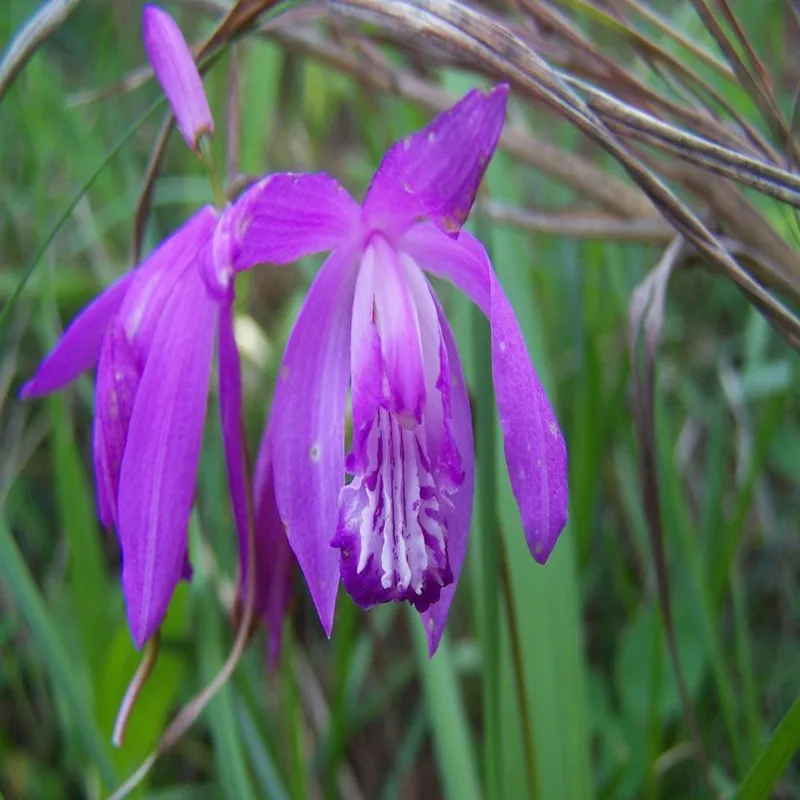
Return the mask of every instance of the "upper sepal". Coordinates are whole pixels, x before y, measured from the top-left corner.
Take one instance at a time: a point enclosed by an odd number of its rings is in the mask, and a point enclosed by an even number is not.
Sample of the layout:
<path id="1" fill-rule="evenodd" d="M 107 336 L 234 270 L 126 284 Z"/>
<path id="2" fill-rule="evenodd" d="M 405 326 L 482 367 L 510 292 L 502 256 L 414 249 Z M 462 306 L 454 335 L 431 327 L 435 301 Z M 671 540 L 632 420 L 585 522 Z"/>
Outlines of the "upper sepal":
<path id="1" fill-rule="evenodd" d="M 364 202 L 364 212 L 368 222 L 389 231 L 401 233 L 416 219 L 428 218 L 447 233 L 456 233 L 467 219 L 481 181 L 498 142 L 504 122 L 508 87 L 502 83 L 486 93 L 479 89 L 473 89 L 453 107 L 436 118 L 424 129 L 398 142 L 386 154 L 377 171 Z"/>

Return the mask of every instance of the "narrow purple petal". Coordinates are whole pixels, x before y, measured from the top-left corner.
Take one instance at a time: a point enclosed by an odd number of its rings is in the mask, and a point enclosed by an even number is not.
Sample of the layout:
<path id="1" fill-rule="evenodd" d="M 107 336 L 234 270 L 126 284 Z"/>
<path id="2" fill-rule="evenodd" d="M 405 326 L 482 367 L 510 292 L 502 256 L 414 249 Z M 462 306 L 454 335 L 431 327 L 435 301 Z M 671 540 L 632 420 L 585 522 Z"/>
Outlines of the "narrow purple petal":
<path id="1" fill-rule="evenodd" d="M 276 668 L 279 660 L 283 622 L 291 599 L 294 558 L 287 539 L 284 527 L 279 515 L 275 497 L 275 488 L 272 458 L 271 428 L 268 424 L 263 437 L 258 456 L 254 484 L 255 524 L 257 570 L 260 604 L 256 606 L 258 614 L 266 617 L 269 637 L 268 647 L 270 668 Z"/>
<path id="2" fill-rule="evenodd" d="M 54 348 L 42 363 L 33 378 L 24 385 L 20 393 L 22 399 L 40 396 L 59 389 L 76 378 L 79 374 L 95 365 L 110 321 L 118 311 L 132 282 L 133 273 L 129 273 L 120 278 L 90 303 L 70 324 Z"/>
<path id="3" fill-rule="evenodd" d="M 212 300 L 198 272 L 188 271 L 167 302 L 155 334 L 136 398 L 121 469 L 119 493 L 119 531 L 123 552 L 123 584 L 130 627 L 135 643 L 141 647 L 162 622 L 176 585 L 182 575 L 187 547 L 187 527 L 195 491 L 196 475 L 205 415 L 218 307 Z"/>
<path id="4" fill-rule="evenodd" d="M 364 202 L 365 219 L 369 225 L 401 234 L 415 219 L 423 217 L 431 220 L 447 232 L 457 232 L 466 220 L 484 173 L 493 154 L 503 126 L 508 90 L 507 85 L 499 85 L 487 93 L 475 88 L 453 107 L 436 118 L 424 129 L 394 145 L 387 153 L 379 166 Z"/>
<path id="5" fill-rule="evenodd" d="M 510 303 L 505 295 L 482 245 L 468 232 L 462 230 L 456 242 L 430 225 L 421 225 L 405 237 L 400 245 L 421 266 L 436 276 L 449 279 L 472 299 L 490 319 L 492 340 L 493 377 L 511 485 L 521 513 L 523 528 L 531 553 L 538 562 L 545 563 L 567 521 L 568 498 L 566 445 L 551 406 L 529 358 L 523 336 Z"/>
<path id="6" fill-rule="evenodd" d="M 277 382 L 272 410 L 273 430 L 272 448 L 277 505 L 289 542 L 302 568 L 326 634 L 332 629 L 339 575 L 339 554 L 330 545 L 336 530 L 339 492 L 344 483 L 344 427 L 347 389 L 350 377 L 350 324 L 356 272 L 354 249 L 335 250 L 318 273 L 309 291 L 289 340 Z"/>
<path id="7" fill-rule="evenodd" d="M 178 127 L 190 149 L 196 150 L 198 139 L 202 133 L 214 134 L 214 125 L 200 76 L 190 51 L 179 28 L 170 15 L 154 5 L 146 5 L 143 12 L 143 37 L 148 58 L 169 102 L 176 119 Z"/>
<path id="8" fill-rule="evenodd" d="M 453 578 L 453 583 L 441 590 L 440 600 L 422 615 L 429 645 L 429 657 L 433 656 L 438 647 L 466 556 L 473 504 L 474 482 L 474 450 L 470 400 L 453 334 L 445 315 L 437 300 L 437 311 L 449 367 L 450 407 L 451 411 L 451 428 L 464 476 L 463 483 L 451 497 L 453 507 L 448 521 L 447 542 L 449 563 Z"/>
<path id="9" fill-rule="evenodd" d="M 126 444 L 129 426 L 142 373 L 140 364 L 119 320 L 115 318 L 110 324 L 102 347 L 98 364 L 95 397 L 95 416 L 93 449 L 96 485 L 101 519 L 105 527 L 118 526 L 117 503 L 120 470 Z"/>
<path id="10" fill-rule="evenodd" d="M 363 257 L 360 270 L 373 272 L 375 319 L 380 341 L 386 379 L 392 402 L 392 412 L 409 415 L 419 423 L 426 398 L 426 392 L 419 324 L 416 307 L 412 299 L 404 273 L 399 263 L 396 251 L 382 235 L 374 235 L 367 247 Z"/>
<path id="11" fill-rule="evenodd" d="M 427 399 L 424 411 L 424 422 L 427 451 L 438 472 L 445 473 L 454 487 L 464 479 L 458 451 L 452 437 L 451 424 L 451 372 L 448 353 L 440 323 L 440 313 L 437 299 L 429 282 L 422 271 L 404 252 L 400 257 L 407 283 L 418 317 L 423 354 Z"/>
<path id="12" fill-rule="evenodd" d="M 221 308 L 219 323 L 219 383 L 222 430 L 227 466 L 229 490 L 238 539 L 241 586 L 246 587 L 251 564 L 249 548 L 248 533 L 251 522 L 246 471 L 240 359 L 234 335 L 232 304 L 226 304 Z M 257 614 L 263 608 L 267 587 L 257 565 L 256 575 L 254 608 Z"/>
<path id="13" fill-rule="evenodd" d="M 231 213 L 235 216 L 234 233 L 238 246 L 234 259 L 234 268 L 239 271 L 261 263 L 286 264 L 308 255 L 333 249 L 353 236 L 358 229 L 359 207 L 346 191 L 333 179 L 324 174 L 299 174 L 283 173 L 269 176 L 258 182 L 238 199 Z"/>
<path id="14" fill-rule="evenodd" d="M 379 408 L 383 406 L 388 407 L 388 399 L 384 397 L 383 362 L 380 339 L 375 321 L 375 278 L 374 259 L 363 259 L 359 269 L 355 289 L 352 314 L 350 363 L 351 367 L 351 395 L 353 426 L 353 454 L 357 462 L 363 460 L 365 444 Z"/>
<path id="15" fill-rule="evenodd" d="M 126 335 L 143 366 L 156 328 L 160 322 L 163 310 L 177 282 L 187 270 L 203 260 L 199 255 L 209 242 L 215 230 L 218 220 L 215 210 L 207 205 L 194 214 L 187 222 L 160 244 L 134 272 L 134 279 L 119 310 L 119 317 L 124 326 Z"/>

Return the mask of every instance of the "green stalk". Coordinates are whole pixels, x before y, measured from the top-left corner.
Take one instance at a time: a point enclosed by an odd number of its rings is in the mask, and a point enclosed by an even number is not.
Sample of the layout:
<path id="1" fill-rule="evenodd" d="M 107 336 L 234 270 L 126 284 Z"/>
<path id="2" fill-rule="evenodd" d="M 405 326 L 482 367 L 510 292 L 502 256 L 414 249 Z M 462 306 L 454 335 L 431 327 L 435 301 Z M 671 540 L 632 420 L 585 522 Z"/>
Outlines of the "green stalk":
<path id="1" fill-rule="evenodd" d="M 484 317 L 478 309 L 473 309 L 473 320 L 475 372 L 477 376 L 475 433 L 477 460 L 479 468 L 476 492 L 479 496 L 478 541 L 480 552 L 480 577 L 482 584 L 482 601 L 480 611 L 480 623 L 482 654 L 482 683 L 484 754 L 487 796 L 494 798 L 503 798 L 501 753 L 500 664 L 500 624 L 499 601 L 501 586 L 498 552 L 498 534 L 495 453 L 495 418 L 490 334 Z"/>
<path id="2" fill-rule="evenodd" d="M 798 697 L 777 727 L 746 776 L 732 800 L 762 800 L 769 797 L 776 783 L 789 764 L 793 756 L 800 747 L 800 697 Z"/>
<path id="3" fill-rule="evenodd" d="M 83 745 L 93 761 L 106 788 L 113 786 L 117 783 L 116 770 L 112 760 L 110 750 L 99 731 L 90 706 L 84 693 L 75 689 L 81 685 L 75 674 L 70 657 L 58 631 L 55 627 L 19 549 L 4 521 L 0 517 L 0 578 L 10 597 L 14 598 L 26 621 L 53 685 L 68 706 Z"/>

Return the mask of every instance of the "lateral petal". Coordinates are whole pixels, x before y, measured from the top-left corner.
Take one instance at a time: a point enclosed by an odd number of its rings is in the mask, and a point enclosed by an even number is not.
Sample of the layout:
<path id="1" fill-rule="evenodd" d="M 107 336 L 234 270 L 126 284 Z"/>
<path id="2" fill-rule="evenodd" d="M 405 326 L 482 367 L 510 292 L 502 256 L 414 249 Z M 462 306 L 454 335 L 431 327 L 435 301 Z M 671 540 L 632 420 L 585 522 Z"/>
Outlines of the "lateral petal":
<path id="1" fill-rule="evenodd" d="M 259 594 L 258 615 L 266 618 L 268 629 L 268 649 L 270 667 L 275 668 L 279 662 L 283 621 L 291 601 L 294 558 L 287 539 L 285 530 L 279 515 L 276 502 L 270 425 L 268 424 L 261 442 L 256 467 L 254 485 L 255 523 L 257 570 Z"/>
<path id="2" fill-rule="evenodd" d="M 115 318 L 110 324 L 100 354 L 96 381 L 93 453 L 98 504 L 102 522 L 106 528 L 118 525 L 117 502 L 120 470 L 127 439 L 129 425 L 141 376 L 141 367 L 127 338 L 121 322 Z"/>
<path id="3" fill-rule="evenodd" d="M 162 621 L 185 563 L 188 521 L 194 498 L 196 478 L 206 406 L 218 307 L 211 299 L 199 273 L 193 270 L 187 272 L 168 300 L 154 336 L 135 402 L 121 468 L 119 494 L 119 531 L 123 552 L 123 583 L 130 629 L 138 647 L 151 637 Z"/>
<path id="4" fill-rule="evenodd" d="M 449 368 L 449 403 L 450 421 L 449 430 L 456 448 L 460 467 L 463 473 L 463 481 L 457 490 L 450 498 L 453 507 L 448 520 L 447 541 L 449 563 L 454 582 L 441 590 L 440 600 L 421 615 L 428 639 L 430 657 L 434 656 L 439 644 L 465 560 L 469 535 L 473 505 L 475 460 L 470 400 L 467 387 L 454 337 L 448 321 L 437 299 L 436 302 L 439 323 Z"/>
<path id="5" fill-rule="evenodd" d="M 358 229 L 359 207 L 346 191 L 332 178 L 324 174 L 303 174 L 281 173 L 268 176 L 252 186 L 239 198 L 230 212 L 234 218 L 231 225 L 236 246 L 233 259 L 235 271 L 240 271 L 261 263 L 286 264 L 308 255 L 330 250 L 346 241 Z"/>
<path id="6" fill-rule="evenodd" d="M 218 348 L 220 411 L 224 446 L 226 459 L 229 490 L 237 534 L 242 587 L 247 585 L 250 563 L 248 532 L 252 523 L 246 473 L 240 358 L 234 335 L 232 303 L 226 303 L 220 310 Z M 254 608 L 259 609 L 259 596 L 265 588 L 257 579 Z"/>
<path id="7" fill-rule="evenodd" d="M 127 337 L 140 359 L 145 358 L 157 326 L 160 322 L 165 305 L 181 276 L 198 261 L 200 252 L 209 243 L 217 224 L 218 219 L 215 209 L 206 205 L 156 248 L 134 272 L 134 280 L 119 310 L 119 316 L 124 326 Z"/>
<path id="8" fill-rule="evenodd" d="M 98 359 L 102 343 L 111 320 L 118 313 L 134 277 L 134 273 L 128 273 L 116 281 L 91 302 L 70 324 L 54 348 L 41 364 L 36 373 L 21 389 L 20 395 L 22 399 L 44 395 L 59 389 L 76 378 L 79 374 L 95 365 Z"/>
<path id="9" fill-rule="evenodd" d="M 470 297 L 486 314 L 491 326 L 493 379 L 511 485 L 519 507 L 527 543 L 534 558 L 541 564 L 546 561 L 567 521 L 568 505 L 567 454 L 565 442 L 544 389 L 534 369 L 512 307 L 499 282 L 483 247 L 474 236 L 463 230 L 454 241 L 430 225 L 419 225 L 403 240 L 402 245 L 420 266 L 437 276 L 450 280 Z"/>
<path id="10" fill-rule="evenodd" d="M 300 564 L 325 631 L 329 636 L 332 627 L 339 576 L 339 555 L 330 545 L 336 531 L 338 493 L 344 484 L 344 429 L 347 389 L 350 377 L 350 325 L 354 290 L 356 250 L 348 248 L 334 251 L 319 271 L 310 289 L 288 342 L 276 386 L 272 412 L 272 452 L 277 505 L 290 545 Z"/>

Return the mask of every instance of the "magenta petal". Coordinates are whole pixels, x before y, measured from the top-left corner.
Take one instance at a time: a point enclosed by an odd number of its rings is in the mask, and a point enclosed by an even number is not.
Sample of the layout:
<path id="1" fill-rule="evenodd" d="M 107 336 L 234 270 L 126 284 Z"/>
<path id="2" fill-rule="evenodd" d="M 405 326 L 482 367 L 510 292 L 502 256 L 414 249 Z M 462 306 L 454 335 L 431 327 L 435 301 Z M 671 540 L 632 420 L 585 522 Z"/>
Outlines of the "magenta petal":
<path id="1" fill-rule="evenodd" d="M 447 232 L 457 232 L 467 219 L 480 183 L 497 144 L 503 126 L 508 90 L 507 85 L 499 85 L 487 93 L 475 88 L 449 110 L 441 114 L 424 129 L 394 145 L 386 154 L 377 171 L 364 202 L 364 215 L 369 224 L 400 234 L 417 218 L 429 218 Z"/>
<path id="2" fill-rule="evenodd" d="M 357 228 L 360 209 L 347 192 L 333 179 L 324 174 L 299 174 L 283 173 L 268 176 L 251 187 L 236 203 L 231 212 L 235 217 L 234 232 L 239 247 L 234 259 L 234 268 L 239 271 L 260 263 L 286 264 L 308 255 L 333 249 L 353 235 Z"/>
<path id="3" fill-rule="evenodd" d="M 201 250 L 208 245 L 215 230 L 218 219 L 215 210 L 207 205 L 194 214 L 191 218 L 159 245 L 133 273 L 134 279 L 119 310 L 119 319 L 123 322 L 127 337 L 143 364 L 156 328 L 160 322 L 163 310 L 177 282 L 187 269 L 201 262 Z"/>
<path id="4" fill-rule="evenodd" d="M 364 259 L 359 269 L 355 289 L 352 314 L 350 363 L 351 367 L 351 394 L 353 425 L 353 455 L 358 461 L 364 457 L 366 439 L 373 425 L 378 409 L 382 406 L 388 407 L 388 400 L 384 396 L 384 373 L 380 339 L 374 318 L 375 300 L 375 272 L 373 260 Z"/>
<path id="5" fill-rule="evenodd" d="M 291 599 L 293 557 L 276 504 L 272 455 L 271 430 L 269 424 L 264 433 L 257 460 L 254 484 L 256 554 L 259 603 L 256 607 L 257 613 L 266 617 L 269 633 L 269 663 L 272 668 L 276 667 L 279 661 L 283 620 Z"/>
<path id="6" fill-rule="evenodd" d="M 388 387 L 392 401 L 392 412 L 410 415 L 416 422 L 420 421 L 426 398 L 426 391 L 420 331 L 416 308 L 411 296 L 408 285 L 394 249 L 382 236 L 374 236 L 363 257 L 360 271 L 373 272 L 375 318 L 381 345 L 381 350 Z"/>
<path id="7" fill-rule="evenodd" d="M 110 325 L 101 350 L 96 378 L 94 441 L 93 445 L 95 474 L 99 508 L 102 522 L 107 528 L 117 524 L 117 501 L 120 469 L 125 449 L 130 421 L 141 376 L 141 368 L 119 320 L 114 318 Z"/>
<path id="8" fill-rule="evenodd" d="M 134 276 L 132 272 L 119 279 L 97 297 L 73 320 L 49 355 L 45 358 L 34 376 L 22 388 L 20 396 L 24 399 L 43 395 L 56 390 L 75 379 L 79 374 L 95 365 L 109 323 L 121 306 Z"/>
<path id="9" fill-rule="evenodd" d="M 339 575 L 339 555 L 330 545 L 336 530 L 339 491 L 344 484 L 344 429 L 347 389 L 350 377 L 350 325 L 355 276 L 355 251 L 335 250 L 319 271 L 309 291 L 289 340 L 276 386 L 272 412 L 273 430 L 272 449 L 276 500 L 289 542 L 302 568 L 326 634 L 332 629 Z"/>
<path id="10" fill-rule="evenodd" d="M 123 552 L 123 584 L 130 627 L 135 642 L 140 648 L 161 624 L 176 585 L 182 575 L 187 547 L 187 527 L 195 491 L 196 475 L 205 415 L 218 307 L 210 298 L 198 272 L 193 270 L 186 273 L 167 303 L 155 334 L 136 398 L 121 469 L 119 493 L 119 531 Z"/>
<path id="11" fill-rule="evenodd" d="M 449 367 L 450 428 L 460 459 L 460 465 L 463 472 L 463 482 L 451 498 L 453 508 L 448 519 L 447 542 L 449 563 L 453 578 L 453 583 L 441 590 L 440 600 L 422 615 L 429 646 L 429 656 L 433 656 L 438 647 L 466 556 L 473 505 L 474 481 L 474 468 L 475 464 L 470 399 L 453 334 L 445 315 L 437 301 L 437 310 Z"/>
<path id="12" fill-rule="evenodd" d="M 420 225 L 408 233 L 400 245 L 421 266 L 433 274 L 450 280 L 467 294 L 486 313 L 491 325 L 493 377 L 511 485 L 521 513 L 523 527 L 531 554 L 540 564 L 546 561 L 567 521 L 568 497 L 566 446 L 554 413 L 530 360 L 524 340 L 512 307 L 503 291 L 482 245 L 468 232 L 462 230 L 456 242 L 430 225 Z"/>
<path id="13" fill-rule="evenodd" d="M 233 309 L 230 303 L 221 308 L 219 323 L 219 383 L 222 430 L 227 466 L 229 489 L 238 538 L 242 587 L 246 587 L 250 566 L 248 531 L 251 523 L 246 471 L 240 361 L 233 328 Z M 257 568 L 255 586 L 256 590 L 254 606 L 257 611 L 263 604 L 262 599 L 267 589 Z"/>
<path id="14" fill-rule="evenodd" d="M 205 132 L 214 135 L 213 121 L 200 76 L 190 51 L 179 28 L 170 15 L 154 5 L 145 5 L 142 24 L 144 42 L 149 60 L 169 102 L 182 135 L 191 149 L 196 151 L 198 138 Z"/>

